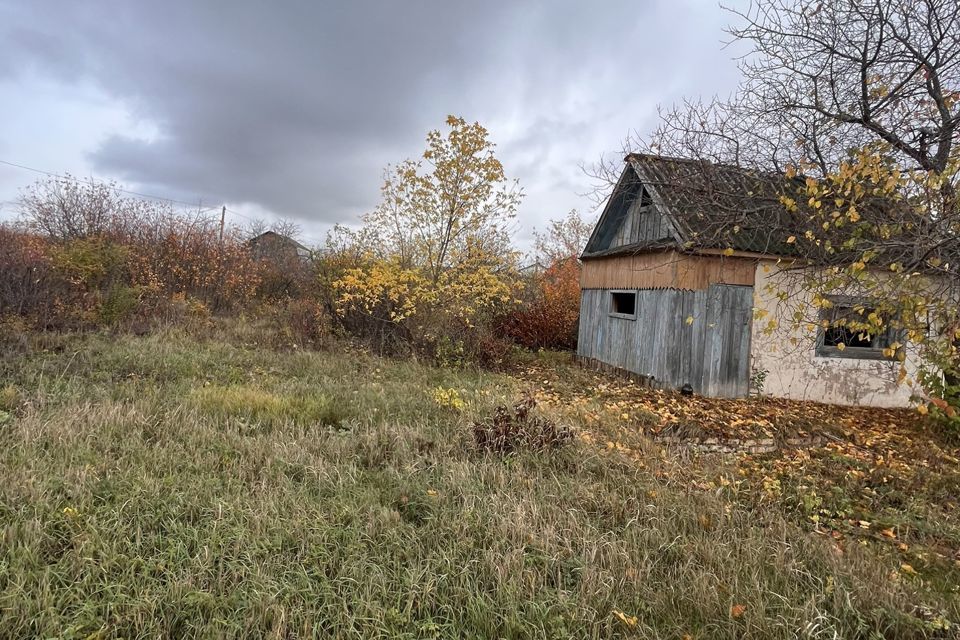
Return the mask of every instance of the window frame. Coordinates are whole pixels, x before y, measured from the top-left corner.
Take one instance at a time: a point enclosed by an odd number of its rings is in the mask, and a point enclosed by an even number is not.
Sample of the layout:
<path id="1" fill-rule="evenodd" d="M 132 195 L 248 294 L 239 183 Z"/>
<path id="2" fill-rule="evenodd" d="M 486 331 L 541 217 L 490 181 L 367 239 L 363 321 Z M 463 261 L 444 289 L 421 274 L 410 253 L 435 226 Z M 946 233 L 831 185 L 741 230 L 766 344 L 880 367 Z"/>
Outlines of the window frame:
<path id="1" fill-rule="evenodd" d="M 612 317 L 622 319 L 635 321 L 637 317 L 637 290 L 631 290 L 615 289 L 609 291 L 610 295 L 610 300 L 609 315 Z M 627 314 L 616 311 L 616 294 L 629 294 L 633 296 L 633 314 Z"/>
<path id="2" fill-rule="evenodd" d="M 829 308 L 820 310 L 820 321 L 818 325 L 815 352 L 815 357 L 858 360 L 885 361 L 893 361 L 897 359 L 896 353 L 889 355 L 884 353 L 891 343 L 898 342 L 900 333 L 888 325 L 881 337 L 881 346 L 873 347 L 845 346 L 844 350 L 832 345 L 825 344 L 826 330 L 822 323 L 826 313 L 832 313 L 838 308 L 846 308 L 852 311 L 854 306 L 861 306 L 865 308 L 864 317 L 876 309 L 876 305 L 869 299 L 855 296 L 837 295 L 824 296 L 834 305 Z"/>

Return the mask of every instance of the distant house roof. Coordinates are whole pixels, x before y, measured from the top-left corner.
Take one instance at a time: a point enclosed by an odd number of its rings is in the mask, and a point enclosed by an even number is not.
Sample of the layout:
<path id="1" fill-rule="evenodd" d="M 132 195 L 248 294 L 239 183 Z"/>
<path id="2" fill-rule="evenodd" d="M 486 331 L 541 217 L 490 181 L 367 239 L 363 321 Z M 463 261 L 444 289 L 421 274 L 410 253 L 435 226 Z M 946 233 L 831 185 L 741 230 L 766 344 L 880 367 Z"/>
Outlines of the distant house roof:
<path id="1" fill-rule="evenodd" d="M 534 260 L 534 261 L 519 267 L 519 272 L 525 274 L 538 274 L 546 270 L 548 268 L 538 260 Z"/>
<path id="2" fill-rule="evenodd" d="M 308 258 L 312 255 L 312 251 L 308 248 L 290 237 L 270 230 L 248 239 L 247 243 L 254 251 L 258 258 L 269 257 L 279 257 L 282 253 L 295 254 L 302 258 Z"/>

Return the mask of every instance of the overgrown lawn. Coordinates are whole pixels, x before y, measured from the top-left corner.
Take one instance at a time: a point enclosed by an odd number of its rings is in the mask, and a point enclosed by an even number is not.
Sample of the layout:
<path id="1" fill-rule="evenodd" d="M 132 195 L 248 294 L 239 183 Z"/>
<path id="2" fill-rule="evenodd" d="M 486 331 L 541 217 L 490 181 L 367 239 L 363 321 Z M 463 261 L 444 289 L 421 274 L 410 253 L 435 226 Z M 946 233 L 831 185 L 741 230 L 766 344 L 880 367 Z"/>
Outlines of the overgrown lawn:
<path id="1" fill-rule="evenodd" d="M 0 370 L 0 409 L 10 416 L 0 428 L 0 637 L 123 638 L 189 637 L 506 638 L 795 638 L 955 637 L 960 621 L 957 467 L 947 460 L 914 485 L 904 488 L 895 473 L 869 482 L 874 465 L 859 470 L 843 450 L 810 454 L 806 463 L 789 457 L 700 456 L 662 448 L 640 434 L 639 420 L 585 419 L 580 408 L 562 405 L 563 385 L 550 385 L 560 399 L 539 409 L 583 436 L 549 452 L 523 451 L 505 457 L 477 450 L 470 426 L 542 381 L 526 376 L 433 368 L 410 361 L 383 360 L 349 348 L 324 352 L 276 352 L 227 334 L 217 339 L 168 330 L 148 336 L 40 336 L 5 354 Z M 597 384 L 560 358 L 543 356 L 534 365 L 578 389 Z M 464 409 L 437 401 L 437 388 L 456 390 Z M 863 536 L 839 525 L 863 520 Z M 606 438 L 629 446 L 607 447 Z"/>

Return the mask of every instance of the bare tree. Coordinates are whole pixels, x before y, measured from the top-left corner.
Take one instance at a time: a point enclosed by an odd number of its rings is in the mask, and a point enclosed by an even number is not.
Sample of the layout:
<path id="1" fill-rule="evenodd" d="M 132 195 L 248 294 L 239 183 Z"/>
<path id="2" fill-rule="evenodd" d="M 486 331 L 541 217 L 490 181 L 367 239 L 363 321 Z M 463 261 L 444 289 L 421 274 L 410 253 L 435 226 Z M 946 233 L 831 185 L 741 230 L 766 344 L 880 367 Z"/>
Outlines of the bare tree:
<path id="1" fill-rule="evenodd" d="M 551 220 L 544 232 L 534 231 L 534 241 L 537 258 L 546 266 L 571 258 L 578 258 L 584 249 L 593 229 L 594 221 L 585 219 L 576 209 L 572 209 L 563 218 Z"/>
<path id="2" fill-rule="evenodd" d="M 39 181 L 24 190 L 20 199 L 21 214 L 29 228 L 56 240 L 70 240 L 104 233 L 114 225 L 125 203 L 114 183 L 81 182 L 68 175 L 61 178 L 52 178 Z"/>
<path id="3" fill-rule="evenodd" d="M 946 169 L 956 142 L 960 117 L 960 6 L 953 0 L 852 0 L 812 3 L 789 0 L 755 0 L 746 11 L 728 9 L 738 22 L 729 31 L 734 40 L 751 46 L 739 65 L 744 78 L 735 97 L 728 101 L 689 101 L 663 112 L 660 126 L 646 146 L 635 135 L 630 144 L 665 154 L 708 159 L 743 166 L 781 171 L 791 164 L 824 174 L 835 168 L 850 149 L 878 141 L 887 143 L 915 167 L 940 173 Z"/>
<path id="4" fill-rule="evenodd" d="M 298 240 L 302 234 L 302 230 L 301 226 L 292 220 L 284 218 L 280 218 L 270 226 L 275 233 L 285 236 L 294 240 Z"/>
<path id="5" fill-rule="evenodd" d="M 243 226 L 241 231 L 246 238 L 254 238 L 263 234 L 271 229 L 270 224 L 262 218 L 249 219 Z"/>

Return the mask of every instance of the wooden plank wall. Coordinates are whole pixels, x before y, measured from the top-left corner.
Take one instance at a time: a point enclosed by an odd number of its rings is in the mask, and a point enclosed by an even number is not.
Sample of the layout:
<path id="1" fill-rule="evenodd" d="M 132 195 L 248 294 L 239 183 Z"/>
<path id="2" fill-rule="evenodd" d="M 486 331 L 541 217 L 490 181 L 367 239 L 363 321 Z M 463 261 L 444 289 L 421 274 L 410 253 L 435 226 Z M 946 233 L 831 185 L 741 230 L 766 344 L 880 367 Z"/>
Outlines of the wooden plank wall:
<path id="1" fill-rule="evenodd" d="M 636 199 L 630 205 L 619 221 L 619 227 L 607 248 L 613 248 L 643 241 L 654 241 L 672 238 L 672 234 L 669 222 L 648 199 L 641 200 Z"/>
<path id="2" fill-rule="evenodd" d="M 713 284 L 754 286 L 757 259 L 720 256 L 691 255 L 668 250 L 656 252 L 592 259 L 583 261 L 581 276 L 581 289 L 612 289 L 675 288 L 689 290 L 704 290 Z"/>
<path id="3" fill-rule="evenodd" d="M 653 376 L 657 386 L 676 389 L 689 382 L 696 392 L 707 396 L 738 397 L 748 393 L 750 333 L 753 301 L 753 287 L 729 285 L 711 285 L 704 290 L 654 289 L 637 290 L 637 314 L 635 320 L 611 316 L 610 291 L 601 289 L 584 289 L 582 293 L 578 356 L 592 359 L 642 375 Z M 686 320 L 692 317 L 694 322 L 688 324 Z"/>

